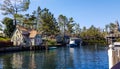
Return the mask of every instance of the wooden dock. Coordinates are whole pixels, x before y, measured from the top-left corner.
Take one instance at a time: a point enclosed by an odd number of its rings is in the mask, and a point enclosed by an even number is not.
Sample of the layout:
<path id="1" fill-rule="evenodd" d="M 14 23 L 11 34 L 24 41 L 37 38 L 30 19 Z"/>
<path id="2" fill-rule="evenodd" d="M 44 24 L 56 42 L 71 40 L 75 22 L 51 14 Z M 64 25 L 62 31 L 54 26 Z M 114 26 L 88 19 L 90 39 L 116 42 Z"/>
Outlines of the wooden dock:
<path id="1" fill-rule="evenodd" d="M 109 65 L 109 69 L 120 69 L 120 68 L 117 68 L 119 66 L 120 67 L 120 48 L 117 49 L 116 50 L 112 44 L 110 47 L 109 45 L 108 53 Z"/>
<path id="2" fill-rule="evenodd" d="M 46 47 L 44 46 L 17 46 L 15 47 L 10 47 L 2 48 L 0 49 L 0 53 L 15 52 L 20 51 L 31 51 L 42 50 L 46 50 Z"/>

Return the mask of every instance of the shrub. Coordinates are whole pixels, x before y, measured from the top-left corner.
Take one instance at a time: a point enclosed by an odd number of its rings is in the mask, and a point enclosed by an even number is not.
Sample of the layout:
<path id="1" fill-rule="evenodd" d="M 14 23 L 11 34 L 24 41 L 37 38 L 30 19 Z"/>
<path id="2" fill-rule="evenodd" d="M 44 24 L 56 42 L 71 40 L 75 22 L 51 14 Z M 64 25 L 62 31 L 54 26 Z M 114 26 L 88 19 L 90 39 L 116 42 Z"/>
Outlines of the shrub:
<path id="1" fill-rule="evenodd" d="M 49 38 L 48 43 L 48 45 L 56 45 L 57 44 L 55 39 L 50 40 Z"/>

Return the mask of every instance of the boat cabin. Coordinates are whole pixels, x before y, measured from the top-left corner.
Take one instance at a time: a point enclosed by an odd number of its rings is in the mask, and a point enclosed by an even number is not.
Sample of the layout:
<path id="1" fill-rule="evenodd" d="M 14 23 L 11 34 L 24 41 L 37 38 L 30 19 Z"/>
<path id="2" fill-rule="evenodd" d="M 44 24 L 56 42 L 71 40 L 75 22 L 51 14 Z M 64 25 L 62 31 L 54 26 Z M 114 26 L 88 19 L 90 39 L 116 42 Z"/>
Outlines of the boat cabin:
<path id="1" fill-rule="evenodd" d="M 114 42 L 113 44 L 113 48 L 116 50 L 120 50 L 120 42 Z"/>
<path id="2" fill-rule="evenodd" d="M 81 38 L 70 38 L 70 40 L 69 45 L 72 46 L 77 46 L 81 45 L 82 41 Z"/>

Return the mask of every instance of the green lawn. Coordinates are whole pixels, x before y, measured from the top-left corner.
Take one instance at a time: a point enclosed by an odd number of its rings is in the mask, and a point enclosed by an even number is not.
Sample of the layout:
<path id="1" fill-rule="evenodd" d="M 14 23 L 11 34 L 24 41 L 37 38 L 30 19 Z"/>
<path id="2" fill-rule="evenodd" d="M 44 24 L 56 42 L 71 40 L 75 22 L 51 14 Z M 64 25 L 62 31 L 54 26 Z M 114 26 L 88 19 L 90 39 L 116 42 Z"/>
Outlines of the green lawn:
<path id="1" fill-rule="evenodd" d="M 10 38 L 4 37 L 0 37 L 0 42 L 5 42 L 10 41 Z"/>

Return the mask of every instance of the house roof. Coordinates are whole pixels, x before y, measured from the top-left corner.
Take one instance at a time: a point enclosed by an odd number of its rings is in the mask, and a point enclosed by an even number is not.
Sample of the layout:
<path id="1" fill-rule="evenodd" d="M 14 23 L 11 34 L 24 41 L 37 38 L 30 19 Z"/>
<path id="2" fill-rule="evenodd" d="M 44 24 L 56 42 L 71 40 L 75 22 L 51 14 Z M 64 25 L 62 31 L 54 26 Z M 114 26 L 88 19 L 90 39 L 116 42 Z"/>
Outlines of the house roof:
<path id="1" fill-rule="evenodd" d="M 33 38 L 37 35 L 37 31 L 35 30 L 31 30 L 30 33 L 29 38 Z"/>
<path id="2" fill-rule="evenodd" d="M 29 29 L 28 29 L 22 26 L 18 25 L 16 26 L 21 32 L 22 30 L 22 35 L 27 34 L 29 38 L 34 38 L 38 33 L 36 30 L 32 29 L 33 30 Z"/>
<path id="3" fill-rule="evenodd" d="M 23 27 L 24 26 L 17 25 L 16 28 L 21 31 L 22 34 L 29 34 L 29 33 L 28 29 Z"/>
<path id="4" fill-rule="evenodd" d="M 18 25 L 15 27 L 22 31 L 27 31 L 29 30 L 25 28 L 22 26 Z"/>

